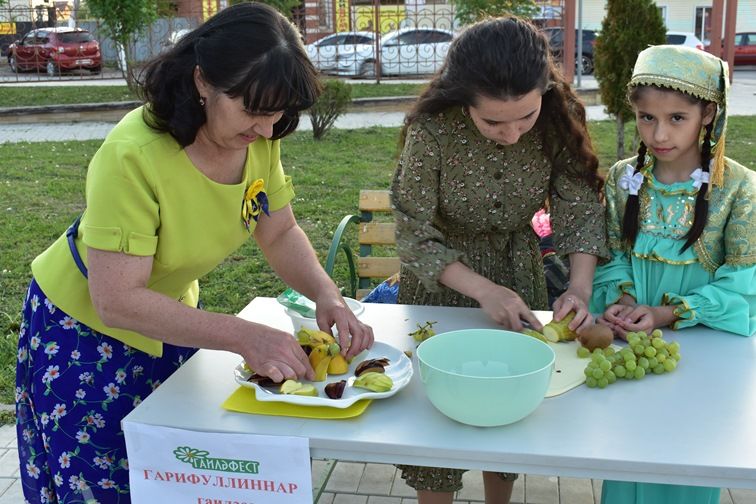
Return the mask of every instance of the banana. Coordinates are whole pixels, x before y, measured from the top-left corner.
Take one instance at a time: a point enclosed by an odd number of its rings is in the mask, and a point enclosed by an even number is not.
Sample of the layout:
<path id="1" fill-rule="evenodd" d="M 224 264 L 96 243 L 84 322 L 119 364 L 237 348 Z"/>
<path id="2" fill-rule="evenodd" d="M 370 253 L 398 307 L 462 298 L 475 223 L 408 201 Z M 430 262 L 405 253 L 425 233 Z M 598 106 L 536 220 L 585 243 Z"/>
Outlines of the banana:
<path id="1" fill-rule="evenodd" d="M 340 346 L 336 342 L 329 344 L 320 344 L 313 347 L 309 355 L 310 364 L 315 372 L 315 376 L 314 381 L 325 381 L 330 363 L 333 357 L 339 354 L 340 350 Z"/>
<path id="2" fill-rule="evenodd" d="M 361 375 L 354 381 L 353 386 L 367 389 L 376 392 L 385 392 L 389 390 L 393 387 L 393 381 L 390 377 L 383 373 L 373 372 L 366 372 Z"/>

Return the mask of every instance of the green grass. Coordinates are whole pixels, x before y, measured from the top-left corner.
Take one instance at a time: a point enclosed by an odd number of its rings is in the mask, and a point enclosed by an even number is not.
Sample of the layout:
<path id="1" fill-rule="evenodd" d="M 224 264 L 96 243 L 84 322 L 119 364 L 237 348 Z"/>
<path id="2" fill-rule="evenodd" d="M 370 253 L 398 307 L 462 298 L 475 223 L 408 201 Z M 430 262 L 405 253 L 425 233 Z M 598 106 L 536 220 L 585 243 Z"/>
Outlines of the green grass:
<path id="1" fill-rule="evenodd" d="M 87 163 L 98 147 L 101 141 L 0 144 L 0 198 L 3 224 L 0 230 L 0 402 L 9 403 L 13 401 L 16 338 L 23 295 L 30 279 L 29 263 L 62 233 L 84 206 L 84 183 Z M 344 215 L 356 212 L 359 190 L 363 188 L 387 189 L 395 164 L 398 128 L 371 128 L 351 131 L 333 130 L 320 142 L 314 141 L 310 132 L 295 133 L 282 142 L 282 158 L 286 171 L 294 177 L 296 193 L 293 205 L 300 224 L 311 239 L 323 262 L 334 230 Z M 255 296 L 275 296 L 285 288 L 268 267 L 251 240 L 201 281 L 203 301 L 208 309 L 235 314 Z M 729 123 L 728 155 L 749 167 L 756 167 L 756 122 L 753 117 L 732 117 Z M 613 163 L 616 147 L 613 121 L 600 121 L 589 124 L 604 171 Z M 343 265 L 336 278 L 345 278 Z M 632 138 L 632 125 L 628 125 L 628 138 Z"/>
<path id="2" fill-rule="evenodd" d="M 0 107 L 40 106 L 44 105 L 98 103 L 126 101 L 132 101 L 138 99 L 125 86 L 62 86 L 58 87 L 28 86 L 17 87 L 5 86 L 0 86 Z M 352 87 L 352 98 L 399 96 L 414 96 L 419 94 L 424 85 L 420 84 L 362 83 L 354 83 Z"/>

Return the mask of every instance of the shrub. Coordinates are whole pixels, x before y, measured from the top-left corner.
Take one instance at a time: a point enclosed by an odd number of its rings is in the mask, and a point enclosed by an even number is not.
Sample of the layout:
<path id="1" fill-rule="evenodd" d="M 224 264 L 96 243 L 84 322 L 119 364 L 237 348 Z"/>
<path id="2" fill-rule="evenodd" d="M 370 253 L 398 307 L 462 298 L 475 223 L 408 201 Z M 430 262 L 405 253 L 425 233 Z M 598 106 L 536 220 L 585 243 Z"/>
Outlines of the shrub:
<path id="1" fill-rule="evenodd" d="M 351 100 L 352 89 L 350 84 L 337 80 L 329 80 L 324 83 L 323 92 L 316 103 L 309 110 L 309 114 L 312 126 L 313 135 L 314 139 L 319 140 L 331 129 L 336 119 L 345 112 Z"/>

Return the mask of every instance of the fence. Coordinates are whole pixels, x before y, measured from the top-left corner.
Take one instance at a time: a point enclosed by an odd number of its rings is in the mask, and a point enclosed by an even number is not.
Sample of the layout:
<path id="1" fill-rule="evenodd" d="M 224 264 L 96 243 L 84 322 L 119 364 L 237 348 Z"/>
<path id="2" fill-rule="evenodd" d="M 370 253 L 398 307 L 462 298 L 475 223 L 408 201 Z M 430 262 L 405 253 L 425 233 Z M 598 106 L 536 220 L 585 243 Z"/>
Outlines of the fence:
<path id="1" fill-rule="evenodd" d="M 348 77 L 382 78 L 426 75 L 434 73 L 442 64 L 457 26 L 453 6 L 448 3 L 428 3 L 424 0 L 409 0 L 400 3 L 396 0 L 318 0 L 304 3 L 304 7 L 293 10 L 290 17 L 299 28 L 311 59 L 317 68 L 326 74 Z M 49 7 L 12 7 L 0 6 L 0 83 L 59 79 L 99 79 L 120 77 L 123 57 L 105 33 L 99 20 L 81 19 L 75 22 L 73 13 Z M 172 36 L 184 29 L 194 28 L 201 23 L 207 12 L 183 12 L 181 16 L 162 16 L 133 42 L 129 52 L 137 63 L 147 60 L 170 45 Z M 49 65 L 51 48 L 45 46 L 46 28 L 74 26 L 88 30 L 99 45 L 101 63 L 97 63 L 94 56 L 83 52 L 72 55 L 73 61 L 68 67 L 60 64 Z M 8 52 L 12 43 L 24 40 L 24 49 Z"/>

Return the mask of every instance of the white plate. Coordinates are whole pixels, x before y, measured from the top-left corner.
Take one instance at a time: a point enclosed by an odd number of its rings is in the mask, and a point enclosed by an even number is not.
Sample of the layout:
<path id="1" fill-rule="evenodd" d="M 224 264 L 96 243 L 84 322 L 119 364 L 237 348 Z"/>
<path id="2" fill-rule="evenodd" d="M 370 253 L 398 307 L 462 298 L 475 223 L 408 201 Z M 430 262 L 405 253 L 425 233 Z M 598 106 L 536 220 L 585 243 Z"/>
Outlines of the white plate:
<path id="1" fill-rule="evenodd" d="M 279 384 L 271 387 L 262 387 L 254 383 L 247 381 L 251 373 L 243 367 L 243 362 L 236 366 L 234 372 L 235 380 L 242 386 L 254 389 L 256 400 L 267 402 L 280 402 L 310 406 L 325 406 L 339 408 L 346 408 L 358 401 L 364 399 L 380 399 L 392 396 L 408 384 L 413 374 L 413 368 L 410 360 L 403 352 L 392 346 L 381 342 L 375 342 L 372 348 L 356 356 L 352 361 L 346 374 L 340 375 L 329 375 L 324 382 L 309 382 L 305 380 L 299 380 L 304 383 L 312 383 L 318 391 L 318 397 L 287 394 L 280 394 L 278 390 Z M 367 359 L 377 359 L 384 357 L 389 359 L 389 365 L 385 368 L 385 372 L 393 381 L 393 386 L 391 390 L 384 392 L 373 392 L 369 390 L 352 386 L 355 379 L 354 370 L 358 364 Z M 336 382 L 347 379 L 347 384 L 341 399 L 330 399 L 323 390 L 328 383 Z"/>

